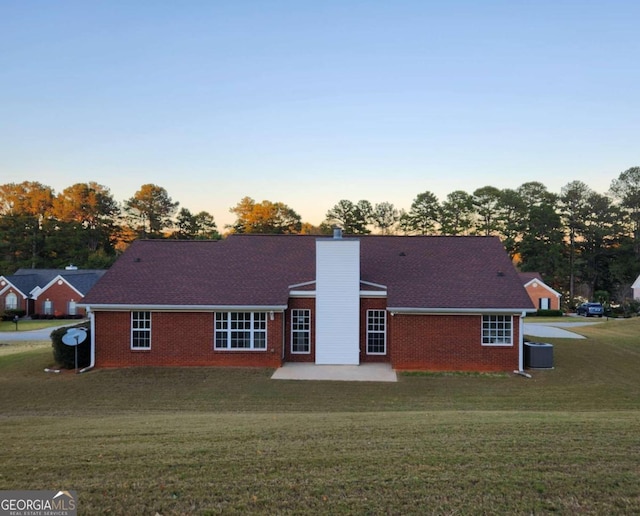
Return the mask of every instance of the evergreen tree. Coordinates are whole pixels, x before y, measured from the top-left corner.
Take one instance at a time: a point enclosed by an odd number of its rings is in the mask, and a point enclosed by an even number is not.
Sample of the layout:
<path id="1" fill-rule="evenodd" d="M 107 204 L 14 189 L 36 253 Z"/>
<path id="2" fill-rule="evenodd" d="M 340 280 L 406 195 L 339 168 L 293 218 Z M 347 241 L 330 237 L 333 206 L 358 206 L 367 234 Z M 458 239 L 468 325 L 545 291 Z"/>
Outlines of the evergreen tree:
<path id="1" fill-rule="evenodd" d="M 172 218 L 179 204 L 178 202 L 173 202 L 164 188 L 153 184 L 145 184 L 129 199 L 125 201 L 124 208 L 128 215 L 131 226 L 141 238 L 162 238 L 165 230 L 173 226 Z"/>

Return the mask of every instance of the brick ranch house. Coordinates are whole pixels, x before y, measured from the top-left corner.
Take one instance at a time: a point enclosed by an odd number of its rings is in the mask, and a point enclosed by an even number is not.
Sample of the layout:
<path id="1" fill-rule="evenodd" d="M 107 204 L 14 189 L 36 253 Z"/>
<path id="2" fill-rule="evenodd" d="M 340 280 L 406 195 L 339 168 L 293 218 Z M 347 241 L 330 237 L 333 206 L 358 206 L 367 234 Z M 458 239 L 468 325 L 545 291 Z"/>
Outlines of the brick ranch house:
<path id="1" fill-rule="evenodd" d="M 539 272 L 521 272 L 519 274 L 525 288 L 536 308 L 542 310 L 560 310 L 561 294 L 552 288 L 544 282 Z"/>
<path id="2" fill-rule="evenodd" d="M 338 230 L 331 239 L 297 235 L 233 235 L 222 241 L 139 240 L 134 242 L 88 294 L 83 303 L 90 311 L 92 330 L 92 367 L 154 366 L 250 366 L 279 367 L 285 362 L 346 365 L 385 361 L 398 370 L 510 371 L 523 369 L 523 316 L 535 309 L 500 241 L 493 237 L 368 236 L 343 238 Z"/>
<path id="3" fill-rule="evenodd" d="M 73 266 L 62 269 L 19 269 L 12 275 L 0 276 L 0 312 L 8 310 L 24 311 L 26 316 L 85 316 L 85 309 L 79 305 L 87 293 L 106 271 L 91 269 L 79 269 Z"/>

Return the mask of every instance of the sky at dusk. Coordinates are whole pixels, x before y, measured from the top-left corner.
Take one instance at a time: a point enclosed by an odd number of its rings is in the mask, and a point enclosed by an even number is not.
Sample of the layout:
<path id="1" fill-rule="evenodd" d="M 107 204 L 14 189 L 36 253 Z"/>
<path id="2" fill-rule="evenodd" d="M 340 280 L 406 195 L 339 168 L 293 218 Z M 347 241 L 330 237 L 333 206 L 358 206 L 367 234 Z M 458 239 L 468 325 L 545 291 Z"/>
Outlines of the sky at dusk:
<path id="1" fill-rule="evenodd" d="M 4 0 L 0 2 L 0 183 L 38 181 L 60 191 L 74 183 L 92 181 L 108 186 L 118 202 L 130 198 L 144 183 L 160 184 L 181 207 L 212 212 L 220 228 L 234 220 L 229 211 L 243 196 L 286 203 L 311 224 L 320 224 L 327 210 L 342 199 L 388 202 L 407 210 L 417 194 L 429 190 L 443 200 L 449 192 L 483 187 L 515 188 L 525 182 L 540 181 L 557 194 L 569 181 L 580 180 L 603 194 L 623 170 L 640 165 L 640 4 L 637 0 L 441 1 L 316 0 L 278 1 Z"/>

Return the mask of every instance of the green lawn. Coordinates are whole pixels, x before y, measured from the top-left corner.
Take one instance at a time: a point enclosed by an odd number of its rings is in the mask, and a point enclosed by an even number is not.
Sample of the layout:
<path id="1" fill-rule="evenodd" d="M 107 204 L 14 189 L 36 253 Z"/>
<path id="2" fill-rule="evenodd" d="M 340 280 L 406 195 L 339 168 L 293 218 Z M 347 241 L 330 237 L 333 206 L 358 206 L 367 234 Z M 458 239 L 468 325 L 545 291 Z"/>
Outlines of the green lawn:
<path id="1" fill-rule="evenodd" d="M 78 491 L 80 514 L 234 514 L 251 512 L 275 514 L 542 514 L 640 514 L 640 318 L 579 328 L 588 340 L 554 340 L 555 370 L 532 372 L 532 379 L 511 375 L 401 375 L 398 383 L 270 381 L 271 371 L 259 369 L 165 368 L 98 370 L 84 374 L 42 372 L 52 362 L 50 348 L 36 348 L 0 357 L 0 430 L 4 439 L 0 452 L 0 489 L 70 489 Z"/>
<path id="2" fill-rule="evenodd" d="M 27 319 L 20 319 L 18 323 L 18 331 L 29 331 L 52 327 L 55 327 L 68 324 L 76 324 L 82 321 L 78 319 L 46 319 L 48 320 L 40 319 L 33 320 Z M 12 332 L 16 331 L 16 326 L 14 322 L 10 321 L 0 321 L 0 332 Z"/>

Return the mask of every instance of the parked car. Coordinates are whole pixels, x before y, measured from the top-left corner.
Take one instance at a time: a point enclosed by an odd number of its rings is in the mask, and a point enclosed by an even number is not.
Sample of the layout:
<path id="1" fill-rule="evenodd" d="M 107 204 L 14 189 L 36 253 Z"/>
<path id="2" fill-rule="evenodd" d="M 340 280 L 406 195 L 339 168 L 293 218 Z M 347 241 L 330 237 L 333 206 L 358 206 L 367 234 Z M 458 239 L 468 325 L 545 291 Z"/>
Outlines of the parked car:
<path id="1" fill-rule="evenodd" d="M 583 315 L 586 317 L 595 316 L 602 317 L 604 314 L 604 309 L 601 303 L 587 302 L 589 303 L 584 303 L 579 306 L 576 311 L 576 315 Z"/>

